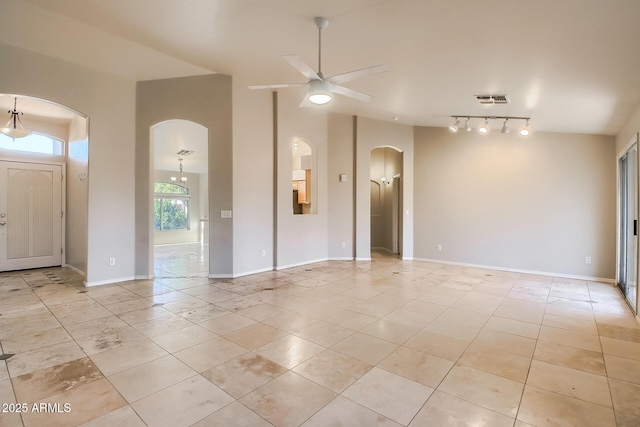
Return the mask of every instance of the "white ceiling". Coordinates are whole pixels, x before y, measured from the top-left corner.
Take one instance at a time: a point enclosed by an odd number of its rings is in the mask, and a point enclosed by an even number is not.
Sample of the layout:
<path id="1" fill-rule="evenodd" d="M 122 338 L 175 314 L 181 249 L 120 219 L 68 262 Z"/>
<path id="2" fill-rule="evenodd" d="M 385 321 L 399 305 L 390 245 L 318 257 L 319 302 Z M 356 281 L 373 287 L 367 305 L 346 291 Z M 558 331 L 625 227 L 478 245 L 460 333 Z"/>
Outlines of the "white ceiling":
<path id="1" fill-rule="evenodd" d="M 230 74 L 253 84 L 306 81 L 282 59 L 282 55 L 296 53 L 317 69 L 317 31 L 311 18 L 325 15 L 331 23 L 323 33 L 323 73 L 328 76 L 382 63 L 390 71 L 344 84 L 377 97 L 369 104 L 337 96 L 327 108 L 333 111 L 387 120 L 396 115 L 401 123 L 447 127 L 451 115 L 495 115 L 532 116 L 531 125 L 534 130 L 615 135 L 640 101 L 640 56 L 637 51 L 640 40 L 640 0 L 288 0 L 3 0 L 3 12 L 0 16 L 0 41 L 139 80 L 216 72 Z M 479 105 L 472 96 L 481 93 L 507 93 L 512 101 L 509 105 L 487 107 Z M 302 97 L 305 89 L 280 89 L 298 91 Z"/>
<path id="2" fill-rule="evenodd" d="M 199 174 L 208 173 L 208 131 L 205 127 L 193 122 L 182 120 L 171 120 L 160 123 L 152 128 L 152 136 L 154 155 L 154 169 L 172 171 L 178 172 L 179 168 L 179 158 L 183 158 L 183 172 L 188 173 L 197 173 Z M 189 150 L 194 152 L 189 155 L 180 155 L 176 154 L 181 150 Z"/>

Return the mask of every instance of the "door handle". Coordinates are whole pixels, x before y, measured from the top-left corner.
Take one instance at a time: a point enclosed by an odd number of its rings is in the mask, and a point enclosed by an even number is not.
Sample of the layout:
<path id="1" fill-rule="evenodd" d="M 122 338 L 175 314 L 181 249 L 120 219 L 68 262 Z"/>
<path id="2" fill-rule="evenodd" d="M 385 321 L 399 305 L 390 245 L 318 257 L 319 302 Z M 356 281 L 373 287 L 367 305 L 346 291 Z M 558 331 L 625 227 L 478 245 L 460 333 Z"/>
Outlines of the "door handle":
<path id="1" fill-rule="evenodd" d="M 636 219 L 634 220 L 633 231 L 633 235 L 636 236 L 637 236 L 638 228 L 638 220 Z M 0 222 L 0 225 L 4 225 L 4 223 L 2 222 Z"/>

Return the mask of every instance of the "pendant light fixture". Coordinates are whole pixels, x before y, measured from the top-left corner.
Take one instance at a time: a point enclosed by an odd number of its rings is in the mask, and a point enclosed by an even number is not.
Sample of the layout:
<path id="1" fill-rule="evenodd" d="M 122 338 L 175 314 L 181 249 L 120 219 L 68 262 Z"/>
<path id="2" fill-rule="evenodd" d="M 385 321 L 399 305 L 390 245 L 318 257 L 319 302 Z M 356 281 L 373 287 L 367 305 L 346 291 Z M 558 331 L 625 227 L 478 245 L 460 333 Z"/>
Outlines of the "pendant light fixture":
<path id="1" fill-rule="evenodd" d="M 17 96 L 14 99 L 14 109 L 7 111 L 10 115 L 9 121 L 6 123 L 5 127 L 1 128 L 0 132 L 14 139 L 18 138 L 22 138 L 27 136 L 31 134 L 31 132 L 24 129 L 19 116 L 24 114 L 17 111 Z"/>
<path id="2" fill-rule="evenodd" d="M 170 177 L 171 182 L 174 183 L 178 181 L 181 183 L 185 184 L 187 181 L 187 177 L 183 176 L 183 163 L 182 165 L 183 159 L 181 158 L 177 160 L 179 160 L 179 177 L 173 176 Z"/>

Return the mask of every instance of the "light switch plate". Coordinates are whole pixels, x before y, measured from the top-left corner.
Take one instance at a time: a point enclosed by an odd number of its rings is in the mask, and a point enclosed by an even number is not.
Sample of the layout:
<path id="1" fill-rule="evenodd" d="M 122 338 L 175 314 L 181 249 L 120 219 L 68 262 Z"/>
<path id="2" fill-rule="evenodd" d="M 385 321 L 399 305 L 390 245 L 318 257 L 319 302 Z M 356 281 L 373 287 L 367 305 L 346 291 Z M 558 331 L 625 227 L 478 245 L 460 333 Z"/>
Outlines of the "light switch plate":
<path id="1" fill-rule="evenodd" d="M 340 174 L 340 182 L 347 182 L 347 175 L 345 174 Z"/>
<path id="2" fill-rule="evenodd" d="M 232 211 L 230 210 L 222 210 L 221 213 L 221 218 L 232 218 Z"/>

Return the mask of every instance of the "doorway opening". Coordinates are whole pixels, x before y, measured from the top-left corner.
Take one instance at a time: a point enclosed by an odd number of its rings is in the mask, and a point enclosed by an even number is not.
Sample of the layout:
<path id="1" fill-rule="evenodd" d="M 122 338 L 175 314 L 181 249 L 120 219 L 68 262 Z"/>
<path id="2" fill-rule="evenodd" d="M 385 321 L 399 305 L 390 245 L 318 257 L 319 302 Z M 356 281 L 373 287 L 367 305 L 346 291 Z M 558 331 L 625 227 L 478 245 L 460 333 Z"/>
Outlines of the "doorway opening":
<path id="1" fill-rule="evenodd" d="M 208 169 L 208 129 L 194 122 L 183 120 L 168 120 L 152 126 L 150 134 L 153 163 L 152 207 L 153 241 L 153 271 L 156 279 L 169 279 L 183 277 L 209 277 L 209 230 Z"/>
<path id="2" fill-rule="evenodd" d="M 387 252 L 398 257 L 402 257 L 402 186 L 403 152 L 395 147 L 380 147 L 372 150 L 370 157 L 370 243 L 372 252 Z"/>
<path id="3" fill-rule="evenodd" d="M 22 124 L 31 134 L 23 138 L 4 138 L 0 143 L 0 271 L 47 267 L 63 265 L 87 277 L 88 244 L 88 165 L 89 151 L 88 118 L 75 110 L 52 101 L 26 96 L 10 94 L 0 94 L 0 110 L 19 110 Z"/>
<path id="4" fill-rule="evenodd" d="M 638 161 L 637 139 L 631 146 L 618 160 L 618 199 L 619 203 L 618 234 L 618 250 L 617 283 L 625 296 L 634 313 L 637 313 L 638 294 L 637 290 L 638 268 Z"/>

